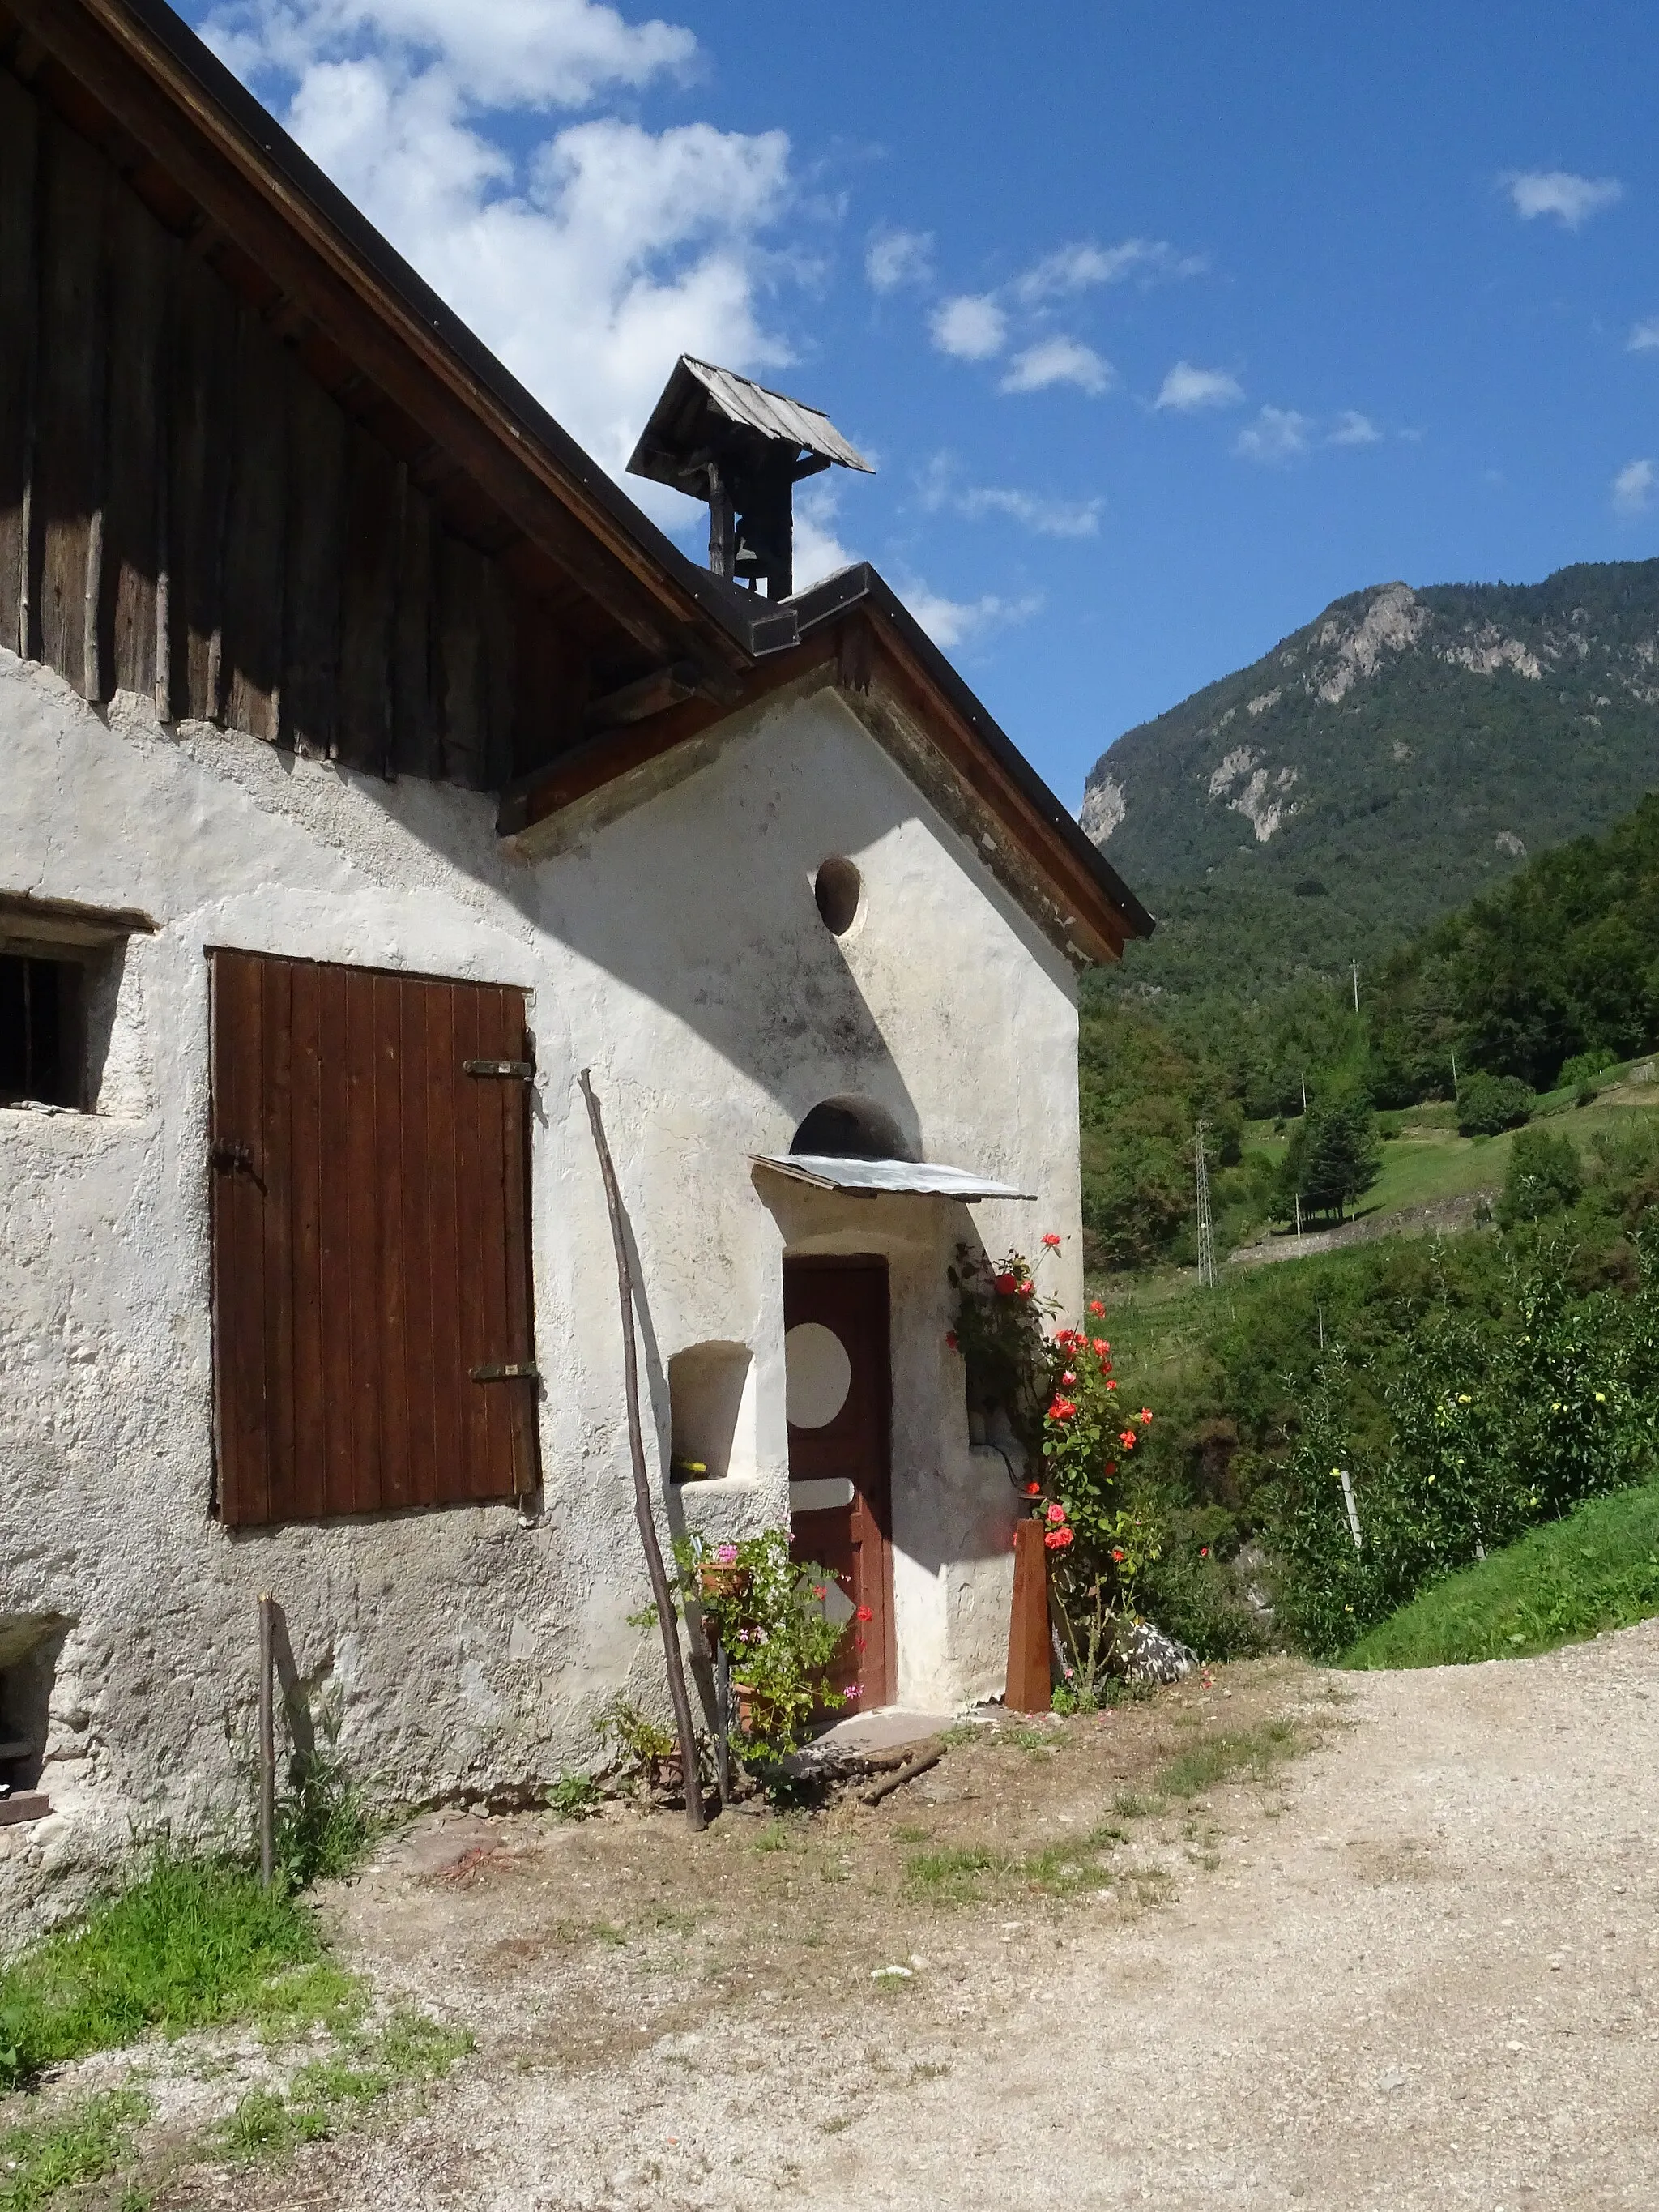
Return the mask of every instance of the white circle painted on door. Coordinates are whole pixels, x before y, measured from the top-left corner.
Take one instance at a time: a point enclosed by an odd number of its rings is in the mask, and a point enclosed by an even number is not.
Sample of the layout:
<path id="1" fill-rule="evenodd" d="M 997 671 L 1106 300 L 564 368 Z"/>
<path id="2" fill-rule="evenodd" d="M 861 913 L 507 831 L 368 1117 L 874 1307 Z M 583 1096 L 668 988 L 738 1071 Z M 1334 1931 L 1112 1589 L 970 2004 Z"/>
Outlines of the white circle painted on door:
<path id="1" fill-rule="evenodd" d="M 807 1321 L 788 1329 L 785 1337 L 787 1419 L 791 1426 L 805 1429 L 823 1428 L 834 1419 L 847 1401 L 853 1374 L 849 1357 L 839 1337 L 825 1324 Z"/>

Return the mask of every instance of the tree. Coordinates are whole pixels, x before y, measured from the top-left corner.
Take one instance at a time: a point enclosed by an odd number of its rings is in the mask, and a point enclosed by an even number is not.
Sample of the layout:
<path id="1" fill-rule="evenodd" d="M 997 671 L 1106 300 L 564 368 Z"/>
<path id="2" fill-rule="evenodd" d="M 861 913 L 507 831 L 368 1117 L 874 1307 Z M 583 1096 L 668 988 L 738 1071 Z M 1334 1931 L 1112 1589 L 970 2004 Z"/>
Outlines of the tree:
<path id="1" fill-rule="evenodd" d="M 1569 1139 L 1534 1127 L 1521 1129 L 1513 1141 L 1505 1182 L 1495 1211 L 1499 1224 L 1506 1230 L 1522 1221 L 1535 1221 L 1576 1205 L 1583 1190 L 1583 1173 L 1578 1151 Z"/>
<path id="2" fill-rule="evenodd" d="M 1289 1218 L 1299 1196 L 1304 1212 L 1335 1213 L 1340 1220 L 1346 1207 L 1376 1182 L 1382 1160 L 1373 1112 L 1363 1096 L 1349 1095 L 1313 1103 L 1293 1131 L 1281 1170 L 1278 1211 L 1281 1218 Z"/>
<path id="3" fill-rule="evenodd" d="M 1495 1076 L 1479 1071 L 1460 1082 L 1457 1096 L 1457 1123 L 1460 1133 L 1468 1136 L 1496 1134 L 1525 1122 L 1531 1110 L 1534 1098 L 1526 1084 L 1513 1076 Z"/>

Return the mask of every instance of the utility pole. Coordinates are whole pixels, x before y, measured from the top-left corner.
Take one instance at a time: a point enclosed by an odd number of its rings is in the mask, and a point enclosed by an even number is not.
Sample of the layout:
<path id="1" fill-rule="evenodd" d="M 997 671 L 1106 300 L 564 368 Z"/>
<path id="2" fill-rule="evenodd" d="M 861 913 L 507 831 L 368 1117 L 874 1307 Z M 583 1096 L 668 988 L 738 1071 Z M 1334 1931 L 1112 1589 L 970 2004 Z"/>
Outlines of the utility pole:
<path id="1" fill-rule="evenodd" d="M 1303 1235 L 1302 1217 L 1299 1190 L 1295 1194 L 1296 1233 L 1298 1254 L 1301 1252 Z"/>
<path id="2" fill-rule="evenodd" d="M 1216 1279 L 1212 1215 L 1204 1137 L 1204 1121 L 1200 1118 L 1196 1128 L 1196 1188 L 1198 1270 L 1200 1284 L 1213 1288 Z"/>
<path id="3" fill-rule="evenodd" d="M 1451 1053 L 1451 1067 L 1454 1088 L 1454 1097 L 1455 1098 L 1458 1083 L 1457 1066 L 1455 1048 Z"/>
<path id="4" fill-rule="evenodd" d="M 1358 1015 L 1359 1009 L 1358 981 L 1358 969 L 1357 961 L 1351 963 L 1352 975 L 1353 1002 L 1354 1012 Z"/>
<path id="5" fill-rule="evenodd" d="M 1308 1109 L 1307 1091 L 1305 1075 L 1304 1071 L 1301 1078 L 1301 1089 L 1303 1114 L 1305 1117 Z"/>

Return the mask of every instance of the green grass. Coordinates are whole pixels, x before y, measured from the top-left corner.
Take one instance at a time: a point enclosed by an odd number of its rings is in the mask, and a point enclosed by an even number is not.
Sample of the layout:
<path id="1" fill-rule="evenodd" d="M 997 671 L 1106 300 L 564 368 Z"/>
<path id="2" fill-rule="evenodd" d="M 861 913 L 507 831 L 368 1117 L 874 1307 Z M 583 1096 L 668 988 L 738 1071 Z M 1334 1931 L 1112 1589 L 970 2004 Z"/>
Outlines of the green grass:
<path id="1" fill-rule="evenodd" d="M 142 2093 L 125 2089 L 90 2096 L 48 2118 L 0 2130 L 0 2212 L 31 2212 L 68 2188 L 87 2186 L 107 2177 L 126 2160 L 133 2148 L 134 2131 L 149 2115 L 149 2101 Z"/>
<path id="2" fill-rule="evenodd" d="M 131 2042 L 152 2028 L 173 2034 L 234 2016 L 280 2013 L 283 1999 L 267 1985 L 284 1969 L 316 1961 L 322 1948 L 311 1913 L 281 1890 L 262 1893 L 254 1876 L 238 1863 L 180 1856 L 158 1850 L 143 1878 L 123 1893 L 95 1907 L 79 1926 L 49 1937 L 0 1972 L 0 2089 L 27 2084 L 46 2065 Z"/>
<path id="3" fill-rule="evenodd" d="M 1201 1739 L 1164 1764 L 1156 1778 L 1153 1789 L 1158 1796 L 1180 1799 L 1200 1796 L 1220 1782 L 1241 1775 L 1261 1780 L 1305 1747 L 1305 1740 L 1291 1722 L 1271 1721 L 1256 1729 L 1221 1733 Z"/>
<path id="4" fill-rule="evenodd" d="M 321 2140 L 334 2133 L 343 2114 L 379 2103 L 398 2088 L 435 2079 L 474 2047 L 471 2034 L 404 2008 L 394 2013 L 378 2033 L 347 2033 L 339 2049 L 299 2069 L 285 2094 L 267 2088 L 252 2089 L 241 2099 L 218 2133 L 220 2147 L 244 2164 L 281 2154 L 306 2142 Z"/>
<path id="5" fill-rule="evenodd" d="M 1517 1542 L 1431 1588 L 1357 1642 L 1341 1662 L 1354 1668 L 1410 1668 L 1529 1656 L 1659 1614 L 1659 1484 L 1650 1484 L 1586 1504 L 1565 1519 L 1534 1530 Z"/>

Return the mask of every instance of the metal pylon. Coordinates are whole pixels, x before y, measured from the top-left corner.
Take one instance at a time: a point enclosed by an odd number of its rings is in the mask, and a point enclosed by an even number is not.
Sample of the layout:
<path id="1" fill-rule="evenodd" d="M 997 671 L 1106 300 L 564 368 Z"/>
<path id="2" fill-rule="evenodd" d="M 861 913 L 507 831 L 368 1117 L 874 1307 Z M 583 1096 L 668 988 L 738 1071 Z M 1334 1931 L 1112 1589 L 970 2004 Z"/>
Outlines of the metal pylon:
<path id="1" fill-rule="evenodd" d="M 1204 1123 L 1201 1119 L 1197 1123 L 1195 1148 L 1196 1157 L 1196 1186 L 1198 1269 L 1200 1283 L 1213 1288 L 1216 1279 L 1212 1222 L 1204 1136 Z"/>

